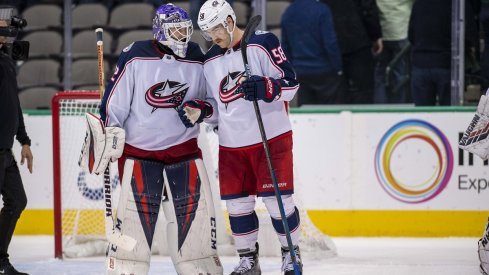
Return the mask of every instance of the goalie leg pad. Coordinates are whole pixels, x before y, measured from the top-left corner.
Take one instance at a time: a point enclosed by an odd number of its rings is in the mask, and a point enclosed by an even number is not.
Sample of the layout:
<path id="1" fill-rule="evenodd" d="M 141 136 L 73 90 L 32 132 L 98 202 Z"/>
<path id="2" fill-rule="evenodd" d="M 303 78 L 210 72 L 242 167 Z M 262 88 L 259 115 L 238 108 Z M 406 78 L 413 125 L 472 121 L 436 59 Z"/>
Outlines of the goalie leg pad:
<path id="1" fill-rule="evenodd" d="M 143 274 L 148 274 L 149 270 L 149 262 L 139 262 L 132 260 L 128 260 L 116 259 L 111 257 L 107 257 L 107 264 L 108 268 L 106 274 L 107 275 L 129 275 L 131 274 L 136 275 Z M 112 266 L 114 268 L 109 268 Z"/>
<path id="2" fill-rule="evenodd" d="M 217 236 L 216 219 L 211 190 L 210 185 L 202 159 L 196 159 L 165 166 L 164 173 L 166 191 L 168 195 L 168 199 L 163 202 L 163 208 L 167 221 L 167 239 L 169 252 L 178 274 L 184 275 L 203 274 L 223 274 L 223 269 L 217 254 Z"/>
<path id="3" fill-rule="evenodd" d="M 122 155 L 125 142 L 125 130 L 119 127 L 105 127 L 102 121 L 95 115 L 91 113 L 87 113 L 86 116 L 87 127 L 85 139 L 79 162 L 80 167 L 85 171 L 91 173 L 99 174 L 103 173 L 105 169 L 108 165 L 109 161 L 114 161 Z"/>
<path id="4" fill-rule="evenodd" d="M 135 248 L 131 251 L 125 251 L 112 244 L 108 245 L 107 266 L 108 274 L 146 274 L 149 267 L 153 238 L 159 210 L 161 204 L 163 188 L 163 164 L 158 162 L 133 159 L 126 159 L 124 167 L 124 175 L 122 183 L 122 191 L 118 206 L 116 228 L 123 234 L 131 237 L 137 240 Z"/>
<path id="5" fill-rule="evenodd" d="M 482 237 L 478 242 L 478 254 L 480 262 L 480 270 L 482 274 L 489 274 L 489 218 L 486 224 L 484 235 Z"/>

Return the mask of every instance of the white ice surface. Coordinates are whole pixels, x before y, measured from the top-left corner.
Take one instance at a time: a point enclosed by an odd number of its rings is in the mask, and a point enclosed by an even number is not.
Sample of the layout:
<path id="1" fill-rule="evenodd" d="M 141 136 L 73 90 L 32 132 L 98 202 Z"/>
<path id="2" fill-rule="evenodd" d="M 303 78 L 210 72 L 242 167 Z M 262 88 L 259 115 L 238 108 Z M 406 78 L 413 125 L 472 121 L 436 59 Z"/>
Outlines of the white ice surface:
<path id="1" fill-rule="evenodd" d="M 312 260 L 304 259 L 304 275 L 325 275 L 330 274 L 341 275 L 345 274 L 366 275 L 475 275 L 479 274 L 477 254 L 477 239 L 473 238 L 333 238 L 338 248 L 338 257 L 319 260 Z M 100 257 L 71 260 L 59 260 L 53 259 L 53 248 L 54 244 L 52 236 L 24 236 L 20 237 L 14 236 L 9 251 L 11 261 L 19 271 L 27 272 L 32 275 L 49 275 L 53 274 L 80 275 L 104 274 L 104 258 Z M 175 274 L 170 258 L 153 256 L 150 270 L 150 274 Z M 262 275 L 280 275 L 280 258 L 261 258 Z M 222 257 L 225 274 L 229 274 L 238 260 L 234 257 Z"/>

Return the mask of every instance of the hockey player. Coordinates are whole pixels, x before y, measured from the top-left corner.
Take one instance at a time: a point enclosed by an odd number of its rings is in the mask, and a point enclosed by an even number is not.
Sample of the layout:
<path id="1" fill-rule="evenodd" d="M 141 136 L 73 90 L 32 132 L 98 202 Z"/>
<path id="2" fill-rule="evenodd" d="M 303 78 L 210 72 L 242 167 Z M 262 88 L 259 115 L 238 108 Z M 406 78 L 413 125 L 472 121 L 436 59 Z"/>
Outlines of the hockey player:
<path id="1" fill-rule="evenodd" d="M 222 274 L 222 267 L 216 252 L 216 226 L 214 208 L 208 180 L 197 143 L 198 128 L 186 128 L 178 116 L 178 108 L 192 109 L 197 106 L 201 112 L 195 121 L 199 122 L 213 114 L 213 106 L 205 100 L 205 81 L 203 75 L 203 54 L 198 45 L 189 41 L 192 33 L 192 23 L 186 11 L 169 3 L 158 8 L 153 23 L 154 40 L 135 42 L 126 47 L 120 55 L 114 74 L 108 82 L 100 110 L 105 129 L 125 131 L 125 142 L 122 155 L 118 160 L 119 174 L 122 180 L 122 189 L 117 211 L 116 227 L 122 235 L 129 236 L 137 241 L 135 248 L 128 251 L 109 243 L 107 255 L 107 274 L 148 274 L 152 243 L 159 210 L 162 203 L 167 223 L 167 247 L 178 274 L 183 275 L 208 274 Z M 104 150 L 114 149 L 121 146 L 110 140 Z"/>
<path id="2" fill-rule="evenodd" d="M 478 105 L 476 113 L 473 118 L 459 143 L 459 147 L 482 158 L 483 160 L 487 160 L 489 156 L 489 88 L 484 96 L 483 94 Z M 488 218 L 483 236 L 478 242 L 478 252 L 480 263 L 480 272 L 485 275 L 489 275 L 489 220 Z"/>
<path id="3" fill-rule="evenodd" d="M 236 26 L 236 16 L 231 6 L 225 0 L 209 0 L 204 3 L 200 10 L 198 23 L 206 38 L 212 40 L 214 44 L 207 53 L 204 70 L 209 92 L 216 99 L 218 106 L 219 164 L 219 178 L 221 197 L 226 203 L 236 249 L 240 257 L 240 261 L 231 274 L 261 274 L 258 258 L 258 219 L 254 210 L 256 196 L 262 197 L 268 211 L 282 247 L 283 269 L 284 274 L 294 274 L 292 263 L 279 210 L 266 160 L 252 101 L 257 100 L 261 110 L 266 133 L 270 147 L 271 156 L 280 189 L 294 248 L 300 262 L 298 242 L 300 233 L 299 214 L 292 197 L 293 189 L 292 133 L 287 111 L 289 102 L 294 96 L 299 86 L 292 67 L 286 57 L 276 36 L 269 32 L 257 31 L 250 38 L 247 52 L 252 75 L 245 79 L 244 74 L 244 67 L 239 47 L 244 32 Z M 185 121 L 195 115 L 187 113 L 181 113 Z"/>

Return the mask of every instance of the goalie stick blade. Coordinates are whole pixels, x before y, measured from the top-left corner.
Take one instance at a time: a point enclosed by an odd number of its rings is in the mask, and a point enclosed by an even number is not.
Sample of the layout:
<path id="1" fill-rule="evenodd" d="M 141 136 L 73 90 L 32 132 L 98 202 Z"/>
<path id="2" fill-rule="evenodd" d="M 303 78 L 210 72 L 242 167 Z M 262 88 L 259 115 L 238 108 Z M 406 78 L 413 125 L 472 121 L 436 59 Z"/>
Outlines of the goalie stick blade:
<path id="1" fill-rule="evenodd" d="M 122 235 L 121 233 L 117 233 L 113 231 L 112 233 L 108 233 L 107 236 L 108 241 L 113 244 L 127 251 L 132 251 L 134 248 L 137 242 L 135 239 L 126 235 Z"/>

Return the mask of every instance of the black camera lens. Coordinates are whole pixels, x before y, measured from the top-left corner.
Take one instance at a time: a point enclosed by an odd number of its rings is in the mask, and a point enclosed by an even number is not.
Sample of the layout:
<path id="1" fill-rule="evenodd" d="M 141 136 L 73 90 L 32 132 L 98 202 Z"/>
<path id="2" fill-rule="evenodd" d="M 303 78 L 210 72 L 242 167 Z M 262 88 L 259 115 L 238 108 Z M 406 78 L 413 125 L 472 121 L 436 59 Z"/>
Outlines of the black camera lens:
<path id="1" fill-rule="evenodd" d="M 9 25 L 19 28 L 23 28 L 28 25 L 26 20 L 22 18 L 17 16 L 13 16 L 11 19 L 11 24 Z"/>

